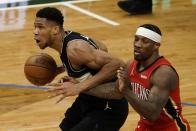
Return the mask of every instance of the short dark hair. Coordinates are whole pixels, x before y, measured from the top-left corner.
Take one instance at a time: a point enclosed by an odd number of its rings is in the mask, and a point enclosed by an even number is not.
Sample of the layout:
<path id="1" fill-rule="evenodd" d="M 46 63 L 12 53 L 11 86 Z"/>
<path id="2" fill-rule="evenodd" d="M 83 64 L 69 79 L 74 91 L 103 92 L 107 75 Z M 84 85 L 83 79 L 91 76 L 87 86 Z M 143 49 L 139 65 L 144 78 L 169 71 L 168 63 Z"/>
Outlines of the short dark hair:
<path id="1" fill-rule="evenodd" d="M 161 31 L 158 26 L 151 24 L 144 24 L 139 27 L 143 27 L 153 31 L 159 34 L 160 35 L 162 35 Z"/>
<path id="2" fill-rule="evenodd" d="M 46 7 L 41 9 L 36 13 L 36 17 L 45 18 L 49 20 L 53 21 L 60 25 L 62 28 L 63 26 L 64 21 L 64 17 L 61 12 L 61 11 L 56 8 L 52 7 Z"/>

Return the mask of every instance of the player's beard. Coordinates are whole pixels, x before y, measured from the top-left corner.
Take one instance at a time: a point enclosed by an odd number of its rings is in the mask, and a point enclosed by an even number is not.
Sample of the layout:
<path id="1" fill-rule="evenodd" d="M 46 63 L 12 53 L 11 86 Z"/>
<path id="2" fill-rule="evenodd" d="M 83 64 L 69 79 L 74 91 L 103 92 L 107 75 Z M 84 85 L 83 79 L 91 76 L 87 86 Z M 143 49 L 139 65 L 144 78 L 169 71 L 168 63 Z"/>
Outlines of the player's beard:
<path id="1" fill-rule="evenodd" d="M 138 61 L 145 61 L 149 58 L 147 56 L 141 55 L 134 55 L 134 59 Z"/>

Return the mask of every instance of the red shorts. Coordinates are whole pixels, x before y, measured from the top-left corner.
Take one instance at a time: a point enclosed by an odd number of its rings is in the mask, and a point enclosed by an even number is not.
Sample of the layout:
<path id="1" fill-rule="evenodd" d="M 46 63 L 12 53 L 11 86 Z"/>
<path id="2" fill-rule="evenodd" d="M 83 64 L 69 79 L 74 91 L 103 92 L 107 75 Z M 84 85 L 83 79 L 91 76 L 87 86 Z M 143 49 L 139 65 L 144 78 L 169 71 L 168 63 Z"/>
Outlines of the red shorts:
<path id="1" fill-rule="evenodd" d="M 175 121 L 173 122 L 171 122 L 167 124 L 163 124 L 163 123 L 151 125 L 150 126 L 146 124 L 141 121 L 139 121 L 137 126 L 135 130 L 136 131 L 158 131 L 156 130 L 161 131 L 182 131 L 180 130 L 186 131 L 190 131 L 190 127 L 186 119 L 184 119 L 182 120 L 182 124 L 181 126 L 177 125 Z"/>

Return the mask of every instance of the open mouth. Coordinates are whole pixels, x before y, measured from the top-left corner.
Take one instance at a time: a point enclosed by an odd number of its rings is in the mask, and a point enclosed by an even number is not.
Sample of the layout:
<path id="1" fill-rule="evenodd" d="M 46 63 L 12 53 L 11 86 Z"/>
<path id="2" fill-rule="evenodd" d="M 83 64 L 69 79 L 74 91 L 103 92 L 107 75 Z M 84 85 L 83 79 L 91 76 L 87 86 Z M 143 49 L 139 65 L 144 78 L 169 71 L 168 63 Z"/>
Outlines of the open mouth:
<path id="1" fill-rule="evenodd" d="M 37 45 L 40 41 L 41 40 L 36 40 Z"/>
<path id="2" fill-rule="evenodd" d="M 137 50 L 134 50 L 134 54 L 137 55 L 141 54 L 141 52 Z"/>
<path id="3" fill-rule="evenodd" d="M 133 50 L 135 51 L 133 52 L 140 53 L 140 51 L 138 50 Z"/>
<path id="4" fill-rule="evenodd" d="M 34 39 L 38 45 L 39 42 L 41 41 L 35 38 Z"/>

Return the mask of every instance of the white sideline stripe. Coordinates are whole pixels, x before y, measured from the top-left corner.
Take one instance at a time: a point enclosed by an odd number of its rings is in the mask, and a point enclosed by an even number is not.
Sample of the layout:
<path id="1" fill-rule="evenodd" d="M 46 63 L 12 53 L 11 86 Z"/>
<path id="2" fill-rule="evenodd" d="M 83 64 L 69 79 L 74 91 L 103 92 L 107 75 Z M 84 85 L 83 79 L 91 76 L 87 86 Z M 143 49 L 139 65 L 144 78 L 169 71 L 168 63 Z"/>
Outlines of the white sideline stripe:
<path id="1" fill-rule="evenodd" d="M 45 4 L 31 5 L 26 6 L 14 7 L 4 8 L 0 8 L 0 11 L 4 11 L 18 9 L 22 9 L 35 8 L 47 6 L 50 6 L 63 5 L 75 10 L 87 15 L 88 15 L 102 21 L 103 22 L 107 23 L 111 25 L 116 26 L 120 25 L 119 23 L 115 22 L 104 17 L 100 16 L 96 14 L 86 10 L 74 5 L 71 4 L 76 3 L 82 3 L 87 2 L 100 1 L 102 0 L 77 0 L 75 1 L 60 2 L 50 3 Z"/>
<path id="2" fill-rule="evenodd" d="M 64 6 L 66 6 L 70 8 L 78 11 L 82 13 L 90 16 L 102 21 L 106 23 L 110 24 L 114 26 L 116 26 L 121 25 L 119 23 L 115 22 L 104 17 L 100 16 L 96 14 L 86 10 L 74 5 L 68 3 L 64 3 Z"/>
<path id="3" fill-rule="evenodd" d="M 60 2 L 48 3 L 42 4 L 30 5 L 24 6 L 14 7 L 4 8 L 0 8 L 0 11 L 9 10 L 20 9 L 24 9 L 25 8 L 26 9 L 31 8 L 35 8 L 47 6 L 53 6 L 60 5 L 64 5 L 64 3 L 70 3 L 68 4 L 77 3 L 91 2 L 96 1 L 102 1 L 100 0 L 78 0 L 74 1 Z"/>

